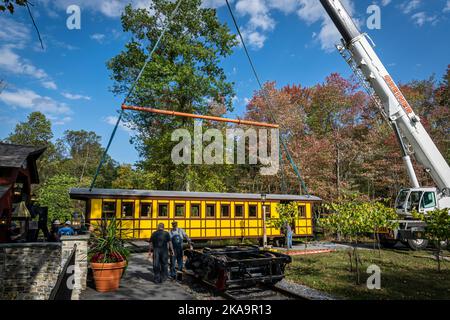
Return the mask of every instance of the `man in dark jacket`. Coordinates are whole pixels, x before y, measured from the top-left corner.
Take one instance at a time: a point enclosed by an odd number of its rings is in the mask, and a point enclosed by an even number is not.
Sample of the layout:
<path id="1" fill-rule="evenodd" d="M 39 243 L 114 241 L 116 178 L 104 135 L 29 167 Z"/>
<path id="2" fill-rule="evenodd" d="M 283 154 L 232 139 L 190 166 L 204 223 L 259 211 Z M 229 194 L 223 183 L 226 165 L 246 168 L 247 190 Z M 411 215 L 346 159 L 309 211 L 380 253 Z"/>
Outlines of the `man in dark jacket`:
<path id="1" fill-rule="evenodd" d="M 169 233 L 166 231 L 164 231 L 164 224 L 160 223 L 158 226 L 158 230 L 153 233 L 150 239 L 150 243 L 149 254 L 153 259 L 153 263 L 154 279 L 155 283 L 162 283 L 167 279 L 168 275 L 168 268 L 169 250 L 172 255 L 173 253 L 173 249 Z"/>

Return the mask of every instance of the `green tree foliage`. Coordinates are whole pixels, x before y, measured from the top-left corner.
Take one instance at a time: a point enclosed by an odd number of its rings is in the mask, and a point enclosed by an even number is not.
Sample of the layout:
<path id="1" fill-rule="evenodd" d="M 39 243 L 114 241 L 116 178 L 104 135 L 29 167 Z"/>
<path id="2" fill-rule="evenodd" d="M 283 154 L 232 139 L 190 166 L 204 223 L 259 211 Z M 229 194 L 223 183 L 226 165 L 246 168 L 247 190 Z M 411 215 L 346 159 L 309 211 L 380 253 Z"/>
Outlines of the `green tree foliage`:
<path id="1" fill-rule="evenodd" d="M 220 23 L 215 10 L 201 7 L 201 0 L 183 1 L 166 34 L 147 67 L 138 86 L 129 102 L 133 104 L 192 113 L 206 114 L 214 112 L 213 104 L 218 103 L 224 105 L 226 110 L 232 110 L 233 87 L 231 83 L 227 82 L 225 73 L 220 64 L 220 59 L 230 55 L 233 47 L 238 43 L 225 24 Z M 181 189 L 204 190 L 211 185 L 211 181 L 224 180 L 224 174 L 219 170 L 212 170 L 206 166 L 173 165 L 169 153 L 176 144 L 170 140 L 174 129 L 183 128 L 193 131 L 193 121 L 180 118 L 141 113 L 129 113 L 125 118 L 129 125 L 137 130 L 137 135 L 133 140 L 142 159 L 139 166 L 147 171 L 155 173 L 165 178 L 165 182 L 157 187 L 165 189 Z M 111 77 L 114 81 L 113 92 L 117 94 L 125 94 L 147 58 L 147 54 L 153 47 L 162 30 L 166 16 L 170 16 L 175 6 L 174 2 L 166 0 L 155 0 L 149 9 L 137 9 L 127 6 L 122 17 L 123 31 L 132 33 L 132 39 L 126 45 L 124 51 L 109 61 L 108 66 L 112 73 Z M 207 179 L 192 181 L 197 175 Z"/>
<path id="2" fill-rule="evenodd" d="M 7 10 L 12 14 L 14 13 L 16 7 L 14 6 L 25 6 L 28 1 L 29 0 L 1 0 L 0 3 L 0 12 L 3 12 Z"/>
<path id="3" fill-rule="evenodd" d="M 78 179 L 80 183 L 86 178 L 92 178 L 97 168 L 99 162 L 104 152 L 100 142 L 101 138 L 95 132 L 67 130 L 62 137 L 57 140 L 56 146 L 59 155 L 58 168 L 58 172 L 63 172 Z M 117 163 L 109 156 L 107 156 L 103 165 L 95 187 L 111 187 L 111 183 L 115 179 Z"/>
<path id="4" fill-rule="evenodd" d="M 272 218 L 269 222 L 270 225 L 278 229 L 282 230 L 285 234 L 285 239 L 286 245 L 288 240 L 287 238 L 288 236 L 285 228 L 289 225 L 293 225 L 294 221 L 298 216 L 298 204 L 294 202 L 289 202 L 291 203 L 281 204 L 281 203 L 277 205 L 278 218 Z"/>
<path id="5" fill-rule="evenodd" d="M 156 189 L 156 186 L 164 182 L 159 180 L 164 179 L 156 174 L 158 173 L 147 172 L 141 169 L 133 169 L 131 165 L 122 165 L 117 168 L 117 175 L 116 179 L 112 183 L 112 188 L 123 189 L 131 189 L 152 190 Z"/>
<path id="6" fill-rule="evenodd" d="M 53 135 L 51 126 L 51 122 L 42 112 L 31 112 L 28 116 L 26 121 L 18 123 L 13 130 L 5 140 L 8 143 L 33 146 L 38 147 L 45 147 L 47 148 L 45 152 L 38 161 L 38 168 L 41 180 L 44 181 L 47 177 L 52 175 L 54 161 L 57 157 L 57 155 L 54 144 L 52 143 Z"/>
<path id="7" fill-rule="evenodd" d="M 10 143 L 23 145 L 40 146 L 48 146 L 51 142 L 52 137 L 53 139 L 53 133 L 51 127 L 51 121 L 46 118 L 45 115 L 40 112 L 33 112 L 28 115 L 27 121 L 16 124 L 14 131 L 7 137 L 6 141 Z"/>
<path id="8" fill-rule="evenodd" d="M 355 263 L 358 285 L 360 282 L 360 272 L 359 268 L 361 263 L 359 259 L 357 248 L 361 238 L 369 234 L 375 234 L 384 229 L 392 229 L 397 227 L 397 216 L 392 208 L 386 207 L 383 203 L 377 202 L 361 202 L 356 199 L 351 199 L 332 204 L 325 205 L 331 214 L 318 220 L 319 225 L 330 234 L 336 235 L 340 238 L 351 242 L 353 246 L 352 250 L 348 252 L 350 264 L 350 270 L 353 271 L 353 258 Z"/>
<path id="9" fill-rule="evenodd" d="M 69 191 L 70 188 L 77 186 L 78 180 L 74 177 L 63 174 L 61 175 L 56 175 L 51 177 L 39 188 L 37 196 L 37 201 L 40 206 L 48 207 L 48 215 L 49 223 L 55 219 L 58 219 L 63 221 L 70 220 L 75 209 L 75 204 L 70 200 Z"/>
<path id="10" fill-rule="evenodd" d="M 443 247 L 443 243 L 447 243 L 450 238 L 450 214 L 448 208 L 444 209 L 438 209 L 424 213 L 415 213 L 414 216 L 419 219 L 420 219 L 426 223 L 425 232 L 425 237 L 434 243 L 436 250 L 436 258 L 438 266 L 438 271 L 441 272 L 441 255 Z"/>

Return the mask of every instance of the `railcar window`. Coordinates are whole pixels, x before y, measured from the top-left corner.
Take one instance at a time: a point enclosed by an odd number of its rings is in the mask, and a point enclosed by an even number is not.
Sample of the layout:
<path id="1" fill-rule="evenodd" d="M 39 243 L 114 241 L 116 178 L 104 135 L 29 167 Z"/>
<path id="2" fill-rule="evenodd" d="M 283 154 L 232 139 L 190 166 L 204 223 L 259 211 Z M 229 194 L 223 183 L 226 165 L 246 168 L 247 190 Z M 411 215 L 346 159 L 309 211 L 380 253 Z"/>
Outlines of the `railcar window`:
<path id="1" fill-rule="evenodd" d="M 221 217 L 225 217 L 226 218 L 230 216 L 230 212 L 229 208 L 230 209 L 229 205 L 221 205 Z"/>
<path id="2" fill-rule="evenodd" d="M 235 217 L 243 217 L 244 215 L 244 210 L 243 205 L 235 205 Z"/>
<path id="3" fill-rule="evenodd" d="M 159 204 L 158 207 L 158 216 L 161 217 L 168 217 L 168 205 L 166 204 Z"/>
<path id="4" fill-rule="evenodd" d="M 115 217 L 116 211 L 116 202 L 114 201 L 104 201 L 102 207 L 102 213 L 103 217 L 107 218 L 111 218 Z"/>
<path id="5" fill-rule="evenodd" d="M 198 204 L 191 204 L 190 211 L 190 216 L 193 217 L 200 217 L 200 205 Z"/>
<path id="6" fill-rule="evenodd" d="M 134 203 L 132 202 L 123 202 L 122 205 L 122 217 L 133 217 L 134 211 Z"/>
<path id="7" fill-rule="evenodd" d="M 152 215 L 152 204 L 150 203 L 142 203 L 140 213 L 141 217 L 151 217 Z"/>
<path id="8" fill-rule="evenodd" d="M 215 216 L 215 205 L 213 204 L 210 204 L 206 205 L 206 217 L 209 218 L 214 218 Z"/>
<path id="9" fill-rule="evenodd" d="M 306 206 L 302 205 L 301 205 L 299 206 L 298 207 L 298 216 L 302 218 L 306 218 Z"/>
<path id="10" fill-rule="evenodd" d="M 265 205 L 263 206 L 265 209 L 266 217 L 266 221 L 267 220 L 271 218 L 271 209 L 270 211 L 271 206 L 269 205 Z"/>
<path id="11" fill-rule="evenodd" d="M 175 207 L 175 216 L 178 217 L 184 217 L 185 215 L 185 205 L 183 204 L 176 204 Z"/>
<path id="12" fill-rule="evenodd" d="M 257 206 L 255 205 L 249 205 L 249 217 L 254 218 L 258 217 L 257 216 Z"/>

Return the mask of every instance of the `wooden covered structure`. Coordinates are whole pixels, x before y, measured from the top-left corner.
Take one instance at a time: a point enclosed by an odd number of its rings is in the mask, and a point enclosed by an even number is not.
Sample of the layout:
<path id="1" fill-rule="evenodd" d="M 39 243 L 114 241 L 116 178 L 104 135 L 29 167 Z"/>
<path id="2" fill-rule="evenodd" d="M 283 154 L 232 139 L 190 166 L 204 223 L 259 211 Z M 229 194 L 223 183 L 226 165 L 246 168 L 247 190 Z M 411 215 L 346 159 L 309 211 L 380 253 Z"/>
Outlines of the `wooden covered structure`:
<path id="1" fill-rule="evenodd" d="M 9 242 L 9 230 L 14 209 L 20 202 L 24 202 L 26 205 L 30 205 L 31 195 L 31 185 L 39 183 L 39 176 L 36 162 L 46 149 L 45 147 L 38 147 L 0 143 L 0 242 Z"/>

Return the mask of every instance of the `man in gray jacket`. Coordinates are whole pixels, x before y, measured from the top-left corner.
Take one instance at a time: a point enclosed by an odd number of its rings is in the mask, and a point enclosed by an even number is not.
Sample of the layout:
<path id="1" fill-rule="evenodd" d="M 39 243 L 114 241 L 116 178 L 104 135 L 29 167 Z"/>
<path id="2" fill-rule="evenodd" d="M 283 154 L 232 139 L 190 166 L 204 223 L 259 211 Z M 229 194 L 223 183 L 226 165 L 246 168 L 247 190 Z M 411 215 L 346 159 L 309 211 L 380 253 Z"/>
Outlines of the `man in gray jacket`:
<path id="1" fill-rule="evenodd" d="M 175 220 L 172 223 L 172 228 L 169 232 L 173 249 L 173 254 L 171 257 L 171 270 L 170 275 L 172 278 L 176 278 L 176 272 L 175 265 L 178 264 L 178 271 L 182 272 L 183 268 L 183 241 L 187 241 L 192 250 L 192 245 L 190 239 L 186 233 L 182 228 L 178 228 L 178 224 Z"/>

